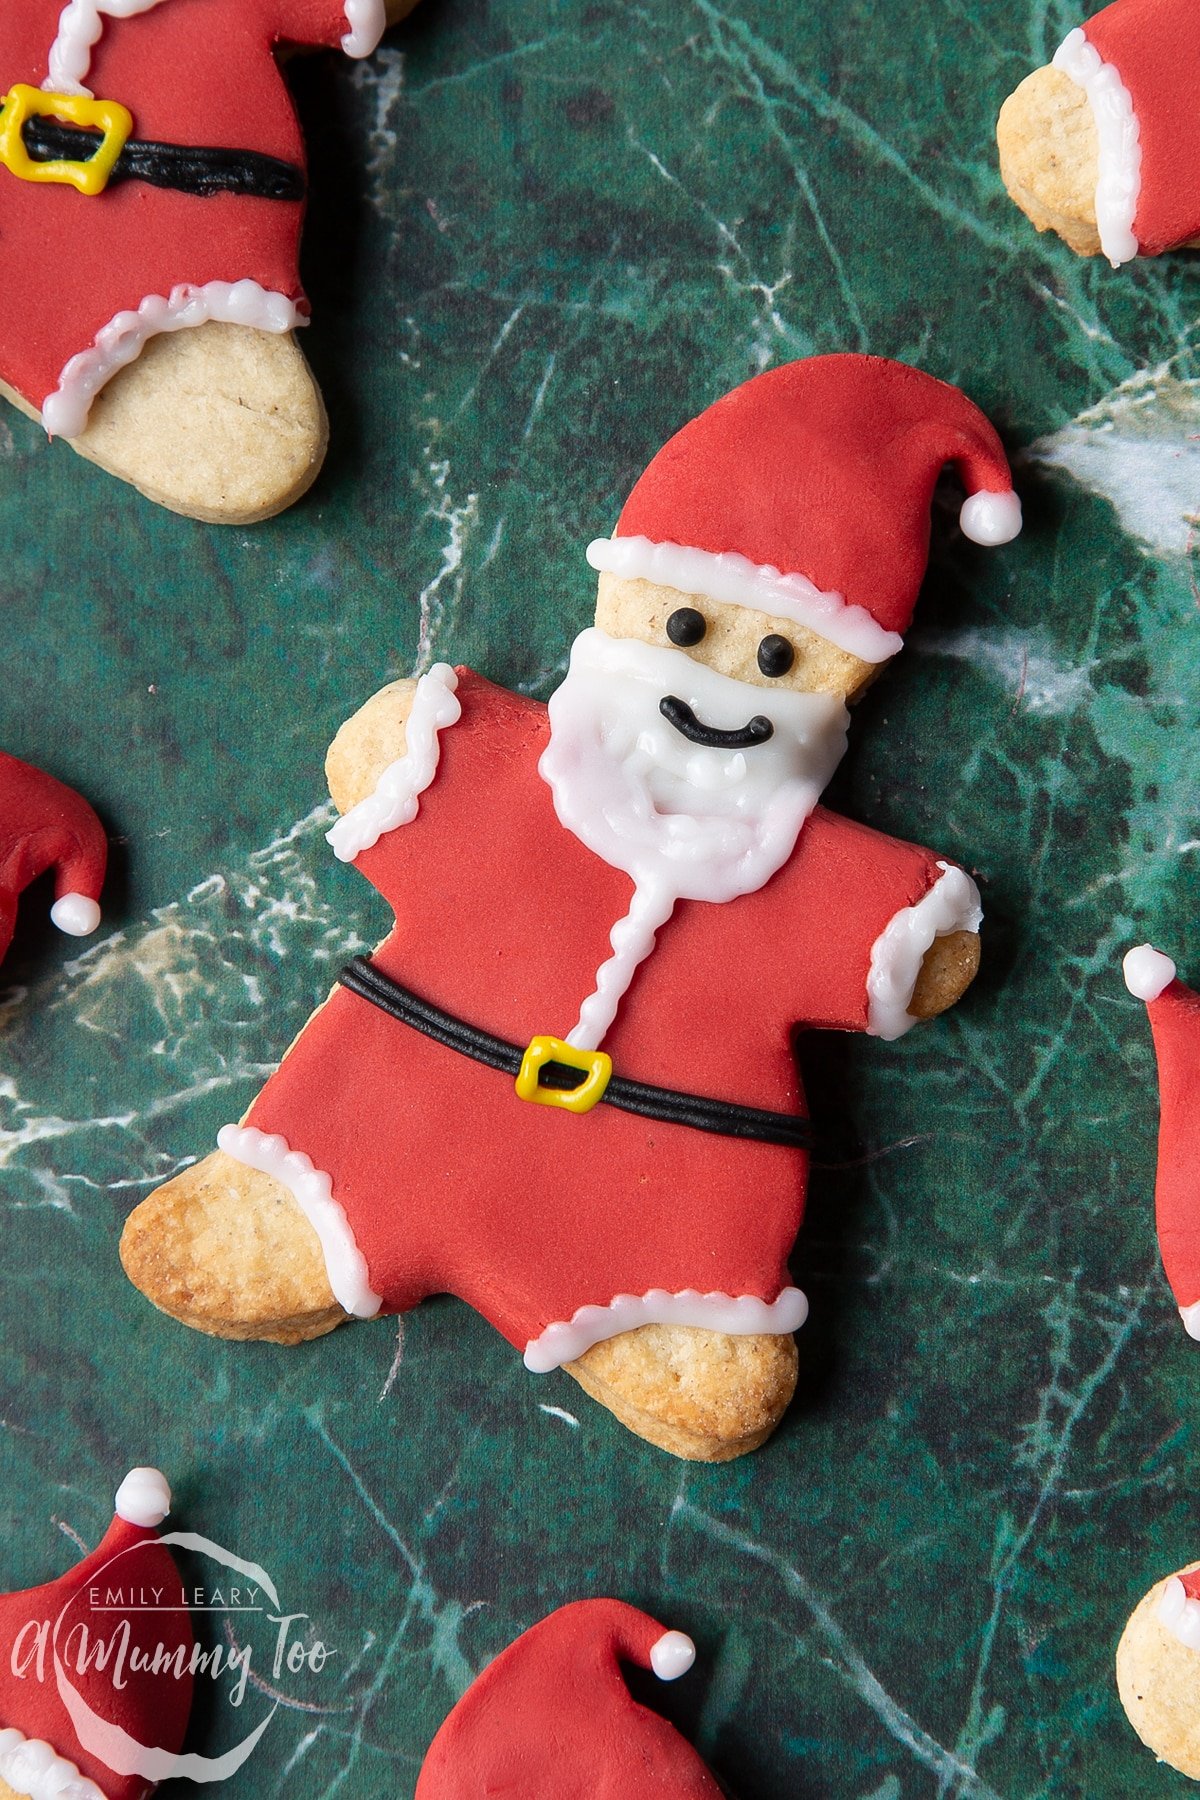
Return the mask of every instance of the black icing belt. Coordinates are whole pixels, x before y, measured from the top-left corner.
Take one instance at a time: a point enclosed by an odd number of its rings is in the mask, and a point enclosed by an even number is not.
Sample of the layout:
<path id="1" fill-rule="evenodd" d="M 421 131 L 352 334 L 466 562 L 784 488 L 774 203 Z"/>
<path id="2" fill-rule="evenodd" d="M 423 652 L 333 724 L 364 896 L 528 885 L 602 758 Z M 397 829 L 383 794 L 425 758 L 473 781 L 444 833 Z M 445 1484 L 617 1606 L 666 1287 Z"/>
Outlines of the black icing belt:
<path id="1" fill-rule="evenodd" d="M 686 1126 L 714 1134 L 801 1149 L 811 1148 L 808 1120 L 801 1115 L 785 1114 L 654 1086 L 612 1074 L 600 1102 L 661 1122 Z M 392 1017 L 450 1049 L 516 1078 L 523 1061 L 523 1049 L 464 1021 L 412 993 L 376 968 L 368 958 L 356 957 L 338 974 L 340 984 Z M 549 1061 L 539 1070 L 539 1085 L 569 1091 L 585 1079 L 582 1071 Z"/>
<path id="2" fill-rule="evenodd" d="M 259 152 L 130 140 L 125 143 L 109 177 L 109 186 L 121 180 L 135 180 L 205 198 L 222 192 L 271 200 L 298 201 L 305 197 L 305 173 L 295 165 Z M 48 116 L 33 116 L 24 123 L 22 137 L 32 162 L 65 161 L 88 162 L 103 143 L 103 134 L 93 128 L 68 124 Z"/>

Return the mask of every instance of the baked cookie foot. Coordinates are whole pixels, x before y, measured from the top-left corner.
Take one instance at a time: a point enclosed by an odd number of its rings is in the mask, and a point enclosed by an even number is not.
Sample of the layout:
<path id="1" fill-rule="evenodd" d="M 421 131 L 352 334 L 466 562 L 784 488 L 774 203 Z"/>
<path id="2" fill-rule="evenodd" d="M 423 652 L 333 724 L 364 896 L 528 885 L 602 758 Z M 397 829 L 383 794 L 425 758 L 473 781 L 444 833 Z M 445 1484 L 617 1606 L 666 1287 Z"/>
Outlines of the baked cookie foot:
<path id="1" fill-rule="evenodd" d="M 1162 1761 L 1194 1780 L 1200 1780 L 1200 1649 L 1187 1647 L 1168 1621 L 1172 1610 L 1168 1603 L 1164 1617 L 1164 1597 L 1171 1586 L 1200 1569 L 1195 1562 L 1172 1577 L 1160 1582 L 1143 1598 L 1128 1621 L 1117 1650 L 1116 1670 L 1119 1695 L 1130 1721 L 1141 1740 Z"/>

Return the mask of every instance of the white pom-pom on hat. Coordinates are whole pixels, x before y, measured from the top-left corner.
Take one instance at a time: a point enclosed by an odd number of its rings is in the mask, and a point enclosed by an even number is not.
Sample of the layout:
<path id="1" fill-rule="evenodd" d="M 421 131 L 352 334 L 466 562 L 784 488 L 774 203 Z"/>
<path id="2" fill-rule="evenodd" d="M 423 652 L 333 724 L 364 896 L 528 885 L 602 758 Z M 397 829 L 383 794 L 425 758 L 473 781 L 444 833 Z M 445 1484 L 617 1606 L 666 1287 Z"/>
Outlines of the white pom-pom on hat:
<path id="1" fill-rule="evenodd" d="M 652 1669 L 657 1678 L 665 1682 L 674 1681 L 688 1672 L 695 1662 L 696 1650 L 693 1640 L 683 1632 L 672 1630 L 663 1634 L 653 1645 L 650 1653 Z"/>
<path id="2" fill-rule="evenodd" d="M 1011 490 L 1001 492 L 981 490 L 969 496 L 963 505 L 960 514 L 961 529 L 969 540 L 986 547 L 996 547 L 1013 541 L 1021 532 L 1023 521 L 1022 507 L 1018 495 Z"/>
<path id="3" fill-rule="evenodd" d="M 1157 999 L 1176 977 L 1176 965 L 1170 958 L 1147 943 L 1130 949 L 1123 958 L 1123 972 L 1126 986 L 1133 996 L 1147 1003 Z"/>
<path id="4" fill-rule="evenodd" d="M 52 905 L 50 916 L 54 925 L 67 935 L 81 937 L 91 935 L 101 923 L 101 909 L 95 900 L 82 894 L 72 892 L 61 897 Z"/>
<path id="5" fill-rule="evenodd" d="M 167 1517 L 171 1506 L 171 1490 L 163 1474 L 157 1468 L 142 1466 L 130 1470 L 120 1485 L 115 1498 L 115 1511 L 120 1518 L 133 1525 L 149 1529 L 158 1525 Z"/>

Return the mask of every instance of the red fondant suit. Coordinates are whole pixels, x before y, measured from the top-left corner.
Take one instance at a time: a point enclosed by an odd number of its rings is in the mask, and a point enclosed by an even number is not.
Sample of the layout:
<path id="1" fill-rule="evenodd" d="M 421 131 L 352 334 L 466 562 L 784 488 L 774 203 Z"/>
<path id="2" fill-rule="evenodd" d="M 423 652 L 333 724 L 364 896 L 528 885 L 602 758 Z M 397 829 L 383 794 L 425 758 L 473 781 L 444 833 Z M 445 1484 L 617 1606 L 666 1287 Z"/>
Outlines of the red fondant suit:
<path id="1" fill-rule="evenodd" d="M 442 1290 L 466 1299 L 520 1349 L 579 1308 L 654 1289 L 776 1298 L 788 1283 L 787 1262 L 802 1216 L 807 1163 L 800 1151 L 646 1120 L 602 1103 L 583 1116 L 519 1100 L 511 1078 L 440 1045 L 341 988 L 307 1026 L 246 1117 L 250 1127 L 282 1137 L 328 1175 L 385 1306 L 401 1311 Z M 608 933 L 629 907 L 633 882 L 592 854 L 559 823 L 537 763 L 548 736 L 546 708 L 462 671 L 458 693 L 463 717 L 441 735 L 441 763 L 415 818 L 357 857 L 357 866 L 397 910 L 397 926 L 373 959 L 393 979 L 468 1022 L 523 1046 L 536 1034 L 567 1035 L 609 951 Z M 922 898 L 941 874 L 933 855 L 817 808 L 788 863 L 758 892 L 721 904 L 681 901 L 636 974 L 603 1045 L 620 1076 L 791 1114 L 804 1107 L 791 1045 L 795 1025 L 864 1030 L 871 949 L 894 915 Z"/>
<path id="2" fill-rule="evenodd" d="M 69 358 L 89 348 L 102 327 L 152 294 L 169 297 L 175 287 L 250 279 L 306 308 L 297 270 L 303 203 L 226 194 L 203 198 L 125 180 L 90 198 L 66 186 L 26 183 L 0 167 L 0 376 L 39 408 L 54 389 Z M 98 98 L 120 101 L 133 114 L 133 136 L 140 140 L 256 151 L 303 166 L 304 154 L 299 125 L 273 51 L 281 41 L 336 48 L 349 28 L 342 0 L 157 0 L 150 10 L 125 19 L 106 16 L 84 83 Z M 43 86 L 64 0 L 10 0 L 0 8 L 0 95 L 15 83 Z"/>

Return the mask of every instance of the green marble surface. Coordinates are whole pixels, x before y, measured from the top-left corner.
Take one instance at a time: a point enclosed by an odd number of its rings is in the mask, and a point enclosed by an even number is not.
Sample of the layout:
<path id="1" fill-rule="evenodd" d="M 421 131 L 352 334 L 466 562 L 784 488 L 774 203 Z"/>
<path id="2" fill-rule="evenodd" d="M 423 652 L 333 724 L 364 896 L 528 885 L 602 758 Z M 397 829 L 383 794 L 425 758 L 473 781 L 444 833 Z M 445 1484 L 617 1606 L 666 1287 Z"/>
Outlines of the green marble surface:
<path id="1" fill-rule="evenodd" d="M 696 1636 L 699 1668 L 664 1700 L 743 1800 L 1182 1796 L 1125 1725 L 1110 1672 L 1121 1624 L 1151 1582 L 1200 1553 L 1197 1362 L 1160 1275 L 1151 1223 L 1155 1112 L 1149 1031 L 1119 977 L 1122 949 L 1150 935 L 1198 978 L 1200 616 L 1192 528 L 1200 485 L 1196 258 L 1112 272 L 1033 234 L 1002 194 L 991 139 L 998 103 L 1078 17 L 1044 0 L 891 0 L 432 0 L 369 64 L 314 58 L 294 71 L 315 172 L 305 269 L 317 313 L 305 343 L 328 398 L 334 445 L 320 485 L 294 512 L 252 531 L 205 528 L 157 511 L 7 410 L 0 422 L 0 575 L 9 647 L 0 742 L 88 791 L 115 839 L 105 929 L 86 950 L 56 937 L 34 892 L 0 982 L 0 1196 L 4 1229 L 0 1431 L 4 1587 L 40 1580 L 102 1534 L 114 1482 L 132 1461 L 161 1461 L 177 1487 L 177 1520 L 261 1561 L 337 1657 L 320 1681 L 278 1682 L 288 1700 L 228 1795 L 404 1800 L 436 1724 L 488 1658 L 563 1599 L 615 1591 Z M 453 1301 L 426 1305 L 404 1327 L 358 1326 L 302 1350 L 216 1344 L 155 1315 L 122 1278 L 115 1245 L 123 1214 L 240 1112 L 343 958 L 381 935 L 382 903 L 324 847 L 323 749 L 340 720 L 383 681 L 443 655 L 545 696 L 593 602 L 583 543 L 609 527 L 635 473 L 685 417 L 768 363 L 845 347 L 905 357 L 969 388 L 1017 452 L 1028 529 L 1001 553 L 965 545 L 940 504 L 929 580 L 906 652 L 860 709 L 833 800 L 847 812 L 960 858 L 978 872 L 987 910 L 982 977 L 955 1014 L 896 1045 L 814 1038 L 802 1055 L 823 1147 L 795 1269 L 812 1302 L 797 1402 L 773 1444 L 731 1468 L 687 1468 L 633 1440 L 560 1374 L 534 1379 L 490 1328 Z M 238 1719 L 209 1706 L 196 1744 L 232 1742 Z"/>

